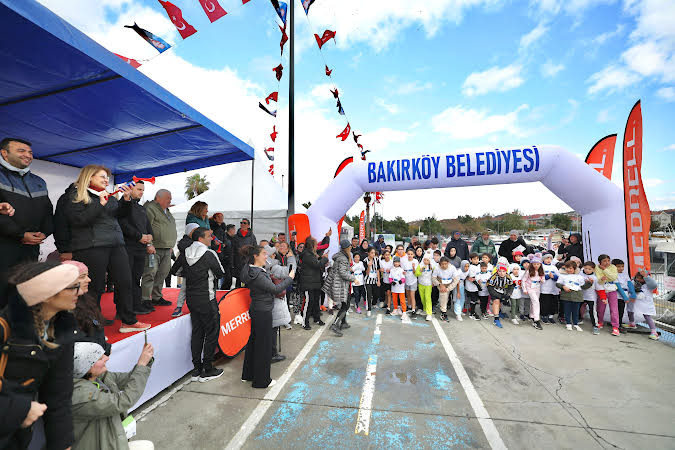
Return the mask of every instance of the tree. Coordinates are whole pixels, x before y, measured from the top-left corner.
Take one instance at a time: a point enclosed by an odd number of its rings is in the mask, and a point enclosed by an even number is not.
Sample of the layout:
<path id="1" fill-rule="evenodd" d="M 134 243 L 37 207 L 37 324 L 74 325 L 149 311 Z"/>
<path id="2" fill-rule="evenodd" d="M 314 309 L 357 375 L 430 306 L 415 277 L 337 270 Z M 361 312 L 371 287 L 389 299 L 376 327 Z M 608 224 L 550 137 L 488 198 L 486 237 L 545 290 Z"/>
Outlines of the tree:
<path id="1" fill-rule="evenodd" d="M 572 224 L 572 219 L 567 215 L 562 213 L 558 213 L 551 216 L 551 224 L 555 227 L 566 231 L 571 230 Z"/>
<path id="2" fill-rule="evenodd" d="M 422 231 L 428 236 L 432 236 L 443 231 L 443 226 L 436 218 L 434 214 L 433 216 L 425 218 L 421 226 Z"/>
<path id="3" fill-rule="evenodd" d="M 499 227 L 502 230 L 522 230 L 526 229 L 526 224 L 519 210 L 515 210 L 511 213 L 504 214 Z"/>
<path id="4" fill-rule="evenodd" d="M 357 236 L 358 236 L 358 232 L 360 223 L 360 216 L 358 215 L 351 216 L 345 215 L 345 219 L 344 222 L 353 227 Z"/>
<path id="5" fill-rule="evenodd" d="M 472 222 L 474 219 L 472 216 L 467 214 L 468 215 L 462 215 L 457 217 L 457 219 L 460 223 L 465 224 Z"/>
<path id="6" fill-rule="evenodd" d="M 393 221 L 385 220 L 384 223 L 384 229 L 391 233 L 395 234 L 397 240 L 401 240 L 409 234 L 409 227 L 407 222 L 400 216 L 396 216 Z"/>
<path id="7" fill-rule="evenodd" d="M 201 176 L 200 174 L 196 174 L 186 178 L 185 189 L 185 194 L 188 200 L 190 200 L 199 195 L 205 192 L 209 189 L 210 182 L 206 180 L 206 176 Z"/>

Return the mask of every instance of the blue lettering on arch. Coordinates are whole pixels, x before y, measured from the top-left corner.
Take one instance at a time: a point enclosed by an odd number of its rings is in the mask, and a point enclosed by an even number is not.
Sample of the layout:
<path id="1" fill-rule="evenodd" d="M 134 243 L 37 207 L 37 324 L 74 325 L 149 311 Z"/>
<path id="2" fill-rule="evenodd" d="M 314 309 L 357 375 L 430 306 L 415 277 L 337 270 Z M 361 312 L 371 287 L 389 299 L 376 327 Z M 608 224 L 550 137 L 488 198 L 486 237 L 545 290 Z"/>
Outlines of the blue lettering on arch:
<path id="1" fill-rule="evenodd" d="M 482 157 L 485 155 L 483 152 L 478 152 L 474 155 L 476 155 L 476 166 L 477 164 L 476 170 L 476 174 L 479 175 L 485 175 L 485 171 L 481 169 L 481 165 L 485 165 L 485 162 Z"/>
<path id="2" fill-rule="evenodd" d="M 462 168 L 467 164 L 462 160 L 468 155 L 464 154 L 458 154 L 457 157 L 457 175 L 458 177 L 462 177 L 466 176 L 465 172 L 462 171 Z"/>
<path id="3" fill-rule="evenodd" d="M 382 163 L 381 161 L 378 166 L 377 181 L 378 182 L 382 181 L 386 182 L 386 174 L 383 161 Z"/>
<path id="4" fill-rule="evenodd" d="M 454 177 L 456 172 L 455 165 L 455 156 L 453 155 L 446 155 L 447 172 L 446 176 L 449 178 Z"/>
<path id="5" fill-rule="evenodd" d="M 532 157 L 530 156 L 533 152 L 531 148 L 527 148 L 523 149 L 523 158 L 530 164 L 525 164 L 523 168 L 524 173 L 525 172 L 531 172 L 534 167 L 534 161 Z"/>
<path id="6" fill-rule="evenodd" d="M 476 172 L 471 170 L 471 154 L 467 154 L 467 176 L 475 176 L 476 174 Z"/>
<path id="7" fill-rule="evenodd" d="M 520 149 L 513 149 L 512 151 L 513 163 L 513 173 L 520 173 L 523 171 L 518 166 L 522 159 L 519 155 L 521 151 Z"/>
<path id="8" fill-rule="evenodd" d="M 409 174 L 410 164 L 411 166 L 410 160 L 406 159 L 402 159 L 404 160 L 401 160 L 401 177 L 400 179 L 401 181 L 407 178 L 407 180 L 411 180 L 410 173 Z"/>
<path id="9" fill-rule="evenodd" d="M 376 181 L 375 164 L 374 162 L 369 162 L 368 165 L 368 179 L 369 183 L 372 183 Z"/>
<path id="10" fill-rule="evenodd" d="M 505 173 L 509 173 L 509 163 L 511 155 L 510 151 L 500 151 L 504 159 L 505 165 Z"/>
<path id="11" fill-rule="evenodd" d="M 535 154 L 535 158 L 536 162 L 535 167 L 535 171 L 538 171 L 539 169 L 539 165 L 540 159 L 538 150 L 536 146 L 533 146 L 533 147 Z"/>
<path id="12" fill-rule="evenodd" d="M 486 157 L 487 165 L 486 163 L 487 168 L 486 173 L 489 175 L 495 174 L 497 168 L 496 161 L 496 157 L 494 153 L 492 152 L 486 152 Z"/>
<path id="13" fill-rule="evenodd" d="M 388 161 L 387 162 L 387 181 L 391 182 L 392 181 L 397 181 L 396 174 L 394 170 L 394 165 L 396 161 L 392 160 Z"/>

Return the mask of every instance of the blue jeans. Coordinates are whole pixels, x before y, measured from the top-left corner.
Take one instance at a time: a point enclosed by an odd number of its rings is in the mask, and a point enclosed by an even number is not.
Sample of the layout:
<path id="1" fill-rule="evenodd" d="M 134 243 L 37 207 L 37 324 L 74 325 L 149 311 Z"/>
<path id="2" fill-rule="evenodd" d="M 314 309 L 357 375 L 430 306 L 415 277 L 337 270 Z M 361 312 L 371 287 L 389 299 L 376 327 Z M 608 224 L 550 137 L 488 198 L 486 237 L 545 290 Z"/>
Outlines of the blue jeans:
<path id="1" fill-rule="evenodd" d="M 458 286 L 459 286 L 459 295 L 455 295 L 454 307 L 454 311 L 456 315 L 461 315 L 463 307 L 464 307 L 465 300 L 464 283 L 460 282 Z M 456 292 L 455 290 L 455 294 L 457 294 Z"/>
<path id="2" fill-rule="evenodd" d="M 565 318 L 567 324 L 578 325 L 579 319 L 579 307 L 580 303 L 576 302 L 568 301 L 562 301 L 563 303 Z"/>

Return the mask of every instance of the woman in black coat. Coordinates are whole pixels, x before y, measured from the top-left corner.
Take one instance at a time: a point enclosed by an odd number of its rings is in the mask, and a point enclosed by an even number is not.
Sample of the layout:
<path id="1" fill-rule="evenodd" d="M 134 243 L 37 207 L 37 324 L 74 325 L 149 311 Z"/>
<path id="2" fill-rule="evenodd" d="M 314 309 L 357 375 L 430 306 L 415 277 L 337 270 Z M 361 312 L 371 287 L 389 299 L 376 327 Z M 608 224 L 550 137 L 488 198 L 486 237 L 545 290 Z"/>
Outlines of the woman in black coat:
<path id="1" fill-rule="evenodd" d="M 249 312 L 251 319 L 251 333 L 246 348 L 242 376 L 242 381 L 252 381 L 252 388 L 265 388 L 273 386 L 276 381 L 271 379 L 270 372 L 273 343 L 272 312 L 275 296 L 285 290 L 290 286 L 295 275 L 295 270 L 290 271 L 288 278 L 275 285 L 270 276 L 264 269 L 268 254 L 261 246 L 243 246 L 240 251 L 241 259 L 245 263 L 240 273 L 240 278 L 250 291 L 251 301 Z"/>
<path id="2" fill-rule="evenodd" d="M 118 316 L 121 320 L 120 332 L 131 332 L 146 330 L 150 325 L 138 322 L 133 311 L 131 272 L 122 231 L 117 219 L 130 213 L 130 188 L 122 187 L 123 199 L 119 202 L 115 197 L 105 194 L 111 172 L 106 167 L 98 165 L 89 165 L 82 168 L 76 183 L 77 189 L 73 191 L 64 206 L 71 231 L 71 249 L 75 260 L 83 262 L 88 268 L 91 281 L 91 294 L 100 306 L 100 299 L 105 287 L 106 271 L 114 282 L 118 294 L 116 307 Z"/>
<path id="3" fill-rule="evenodd" d="M 321 320 L 319 307 L 321 299 L 321 292 L 323 277 L 323 270 L 329 262 L 326 256 L 318 256 L 316 249 L 318 241 L 309 235 L 305 241 L 304 249 L 299 256 L 301 266 L 301 270 L 299 276 L 298 288 L 300 292 L 304 292 L 305 300 L 302 311 L 304 322 L 303 328 L 307 330 L 312 330 L 309 321 L 311 316 L 315 323 L 321 326 L 326 324 Z"/>
<path id="4" fill-rule="evenodd" d="M 75 267 L 53 262 L 32 262 L 16 267 L 9 279 L 10 288 L 8 304 L 0 313 L 0 355 L 7 358 L 7 364 L 2 377 L 2 388 L 0 392 L 0 448 L 14 450 L 28 448 L 32 435 L 32 425 L 40 417 L 44 418 L 47 450 L 64 450 L 74 443 L 71 401 L 73 386 L 73 345 L 79 334 L 73 315 L 68 312 L 75 309 L 79 287 L 78 279 L 79 273 Z"/>

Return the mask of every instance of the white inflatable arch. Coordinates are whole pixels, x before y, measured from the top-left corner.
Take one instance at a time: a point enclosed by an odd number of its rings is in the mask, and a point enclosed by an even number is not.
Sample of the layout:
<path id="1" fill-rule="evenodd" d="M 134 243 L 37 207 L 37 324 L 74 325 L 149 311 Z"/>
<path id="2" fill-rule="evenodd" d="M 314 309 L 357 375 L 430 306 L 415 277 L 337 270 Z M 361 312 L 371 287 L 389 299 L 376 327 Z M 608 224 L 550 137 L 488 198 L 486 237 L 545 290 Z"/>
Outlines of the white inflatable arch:
<path id="1" fill-rule="evenodd" d="M 359 162 L 348 165 L 319 196 L 307 212 L 312 236 L 323 236 L 365 192 L 389 191 L 534 182 L 539 181 L 582 216 L 582 234 L 586 260 L 597 260 L 598 255 L 605 253 L 614 258 L 626 259 L 627 251 L 623 193 L 621 189 L 569 151 L 560 148 L 531 146 L 522 148 L 476 150 L 438 155 L 425 155 L 375 161 Z M 331 254 L 338 248 L 338 233 L 332 233 Z"/>

